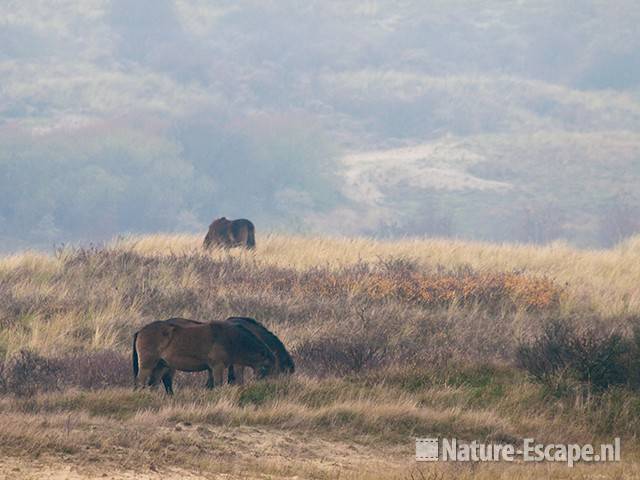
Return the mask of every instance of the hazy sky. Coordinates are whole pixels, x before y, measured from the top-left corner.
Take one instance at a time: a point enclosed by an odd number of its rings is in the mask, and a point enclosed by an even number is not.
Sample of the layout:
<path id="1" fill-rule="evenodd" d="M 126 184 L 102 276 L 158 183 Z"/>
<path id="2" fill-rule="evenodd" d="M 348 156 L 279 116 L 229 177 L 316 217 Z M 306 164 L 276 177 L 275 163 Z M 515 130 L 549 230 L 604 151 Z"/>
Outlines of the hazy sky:
<path id="1" fill-rule="evenodd" d="M 549 240 L 562 237 L 583 245 L 603 244 L 611 212 L 639 212 L 640 136 L 640 3 L 636 1 L 433 1 L 286 1 L 88 0 L 66 1 L 0 1 L 0 250 L 32 245 L 46 247 L 61 241 L 101 241 L 126 232 L 202 231 L 214 216 L 250 217 L 260 229 L 351 234 L 452 235 L 492 240 Z"/>

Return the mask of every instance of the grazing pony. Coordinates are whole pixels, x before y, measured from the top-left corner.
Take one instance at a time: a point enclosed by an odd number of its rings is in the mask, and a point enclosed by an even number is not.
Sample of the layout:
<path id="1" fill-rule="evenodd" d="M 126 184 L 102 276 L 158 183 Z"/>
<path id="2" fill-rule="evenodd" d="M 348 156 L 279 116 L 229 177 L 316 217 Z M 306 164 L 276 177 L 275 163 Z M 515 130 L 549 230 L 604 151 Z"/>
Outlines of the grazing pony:
<path id="1" fill-rule="evenodd" d="M 156 321 L 147 325 L 134 334 L 132 357 L 134 380 L 134 388 L 138 387 L 138 379 L 142 380 L 143 387 L 156 385 L 161 378 L 166 392 L 172 394 L 172 379 L 176 370 L 189 372 L 208 371 L 207 389 L 222 384 L 224 369 L 234 364 L 252 367 L 260 379 L 272 373 L 275 367 L 275 358 L 267 346 L 249 330 L 239 325 L 233 325 L 225 322 L 213 321 L 209 323 L 201 323 L 184 319 L 170 319 L 166 321 Z"/>
<path id="2" fill-rule="evenodd" d="M 286 348 L 278 337 L 261 323 L 254 319 L 249 317 L 229 317 L 224 322 L 245 328 L 251 332 L 269 348 L 275 358 L 275 373 L 284 374 L 293 374 L 295 370 L 295 365 L 293 360 Z M 242 383 L 244 379 L 244 366 L 237 364 L 233 364 L 228 367 L 227 380 L 229 384 L 238 383 Z M 188 319 L 176 318 L 172 318 L 164 322 L 185 327 L 204 324 L 201 322 Z"/>
<path id="3" fill-rule="evenodd" d="M 255 247 L 255 228 L 252 222 L 246 219 L 230 220 L 224 217 L 216 219 L 212 222 L 204 239 L 203 246 L 206 250 L 215 246 L 225 248 L 240 246 L 252 249 Z"/>

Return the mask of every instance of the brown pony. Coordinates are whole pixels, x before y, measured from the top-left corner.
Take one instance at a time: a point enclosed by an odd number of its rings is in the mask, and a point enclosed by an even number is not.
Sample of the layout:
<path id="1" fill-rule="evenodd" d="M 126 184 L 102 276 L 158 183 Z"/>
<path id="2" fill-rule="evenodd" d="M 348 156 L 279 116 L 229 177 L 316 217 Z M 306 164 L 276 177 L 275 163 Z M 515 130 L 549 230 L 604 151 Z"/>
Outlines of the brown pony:
<path id="1" fill-rule="evenodd" d="M 225 320 L 225 323 L 246 328 L 266 345 L 275 357 L 275 372 L 285 374 L 293 374 L 295 370 L 295 364 L 289 353 L 279 338 L 261 323 L 254 319 L 249 317 L 230 317 Z M 244 366 L 237 364 L 231 364 L 228 369 L 227 380 L 229 384 L 238 383 L 243 383 L 244 377 Z M 184 327 L 188 327 L 196 325 L 202 325 L 203 323 L 198 321 L 179 318 L 173 318 L 165 321 L 167 323 Z"/>
<path id="2" fill-rule="evenodd" d="M 226 248 L 237 246 L 242 246 L 251 249 L 255 247 L 255 227 L 248 219 L 229 220 L 224 217 L 212 221 L 204 240 L 203 245 L 205 249 L 215 246 Z"/>
<path id="3" fill-rule="evenodd" d="M 200 323 L 184 319 L 170 319 L 166 321 L 157 321 L 150 323 L 134 334 L 132 357 L 135 389 L 138 385 L 138 376 L 142 379 L 143 386 L 154 386 L 160 377 L 168 394 L 172 394 L 172 377 L 176 370 L 191 372 L 207 370 L 209 376 L 206 388 L 213 388 L 215 384 L 222 385 L 224 369 L 233 364 L 252 367 L 261 378 L 272 373 L 275 365 L 275 359 L 268 347 L 246 328 L 224 322 Z"/>

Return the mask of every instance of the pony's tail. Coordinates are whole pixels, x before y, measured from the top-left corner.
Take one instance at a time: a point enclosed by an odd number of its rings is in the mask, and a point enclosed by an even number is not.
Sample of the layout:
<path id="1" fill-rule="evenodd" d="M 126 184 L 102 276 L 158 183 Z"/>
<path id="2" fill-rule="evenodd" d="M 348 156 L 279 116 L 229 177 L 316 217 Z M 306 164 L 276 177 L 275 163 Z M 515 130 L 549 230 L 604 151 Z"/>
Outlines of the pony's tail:
<path id="1" fill-rule="evenodd" d="M 248 228 L 247 247 L 251 248 L 255 248 L 255 229 L 253 225 L 249 225 Z"/>
<path id="2" fill-rule="evenodd" d="M 136 332 L 133 337 L 132 358 L 132 366 L 134 381 L 134 385 L 135 385 L 139 371 L 138 355 L 136 346 L 136 342 L 138 334 L 138 332 Z"/>

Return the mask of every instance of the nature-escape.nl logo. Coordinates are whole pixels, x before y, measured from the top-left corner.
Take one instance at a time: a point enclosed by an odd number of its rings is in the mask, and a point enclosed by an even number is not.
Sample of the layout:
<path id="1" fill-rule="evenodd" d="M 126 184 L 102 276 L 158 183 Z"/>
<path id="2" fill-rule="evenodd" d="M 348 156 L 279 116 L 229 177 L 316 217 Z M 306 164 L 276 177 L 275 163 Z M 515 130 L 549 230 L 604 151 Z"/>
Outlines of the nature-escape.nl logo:
<path id="1" fill-rule="evenodd" d="M 528 438 L 523 439 L 521 448 L 511 444 L 482 443 L 477 441 L 465 442 L 456 439 L 416 438 L 416 461 L 485 462 L 496 462 L 501 461 L 512 462 L 517 460 L 527 462 L 561 462 L 572 468 L 576 462 L 619 462 L 621 453 L 620 438 L 615 438 L 613 442 L 598 445 L 590 444 L 548 444 L 536 443 L 534 439 Z"/>

